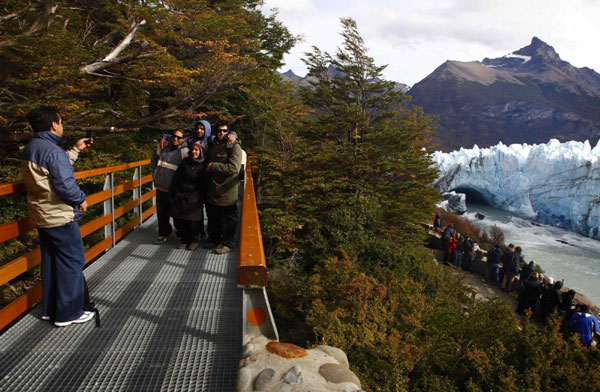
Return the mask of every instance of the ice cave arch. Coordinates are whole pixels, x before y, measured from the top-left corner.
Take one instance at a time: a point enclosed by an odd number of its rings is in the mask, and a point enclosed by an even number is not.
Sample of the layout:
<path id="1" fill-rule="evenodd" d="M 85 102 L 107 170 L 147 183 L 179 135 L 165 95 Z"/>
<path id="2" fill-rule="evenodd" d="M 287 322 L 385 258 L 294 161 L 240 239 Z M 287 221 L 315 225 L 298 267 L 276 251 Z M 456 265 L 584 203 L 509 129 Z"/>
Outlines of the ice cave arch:
<path id="1" fill-rule="evenodd" d="M 480 189 L 476 187 L 471 187 L 462 185 L 464 186 L 457 187 L 450 190 L 458 193 L 462 193 L 466 195 L 466 202 L 471 203 L 493 206 L 493 195 L 489 191 Z"/>

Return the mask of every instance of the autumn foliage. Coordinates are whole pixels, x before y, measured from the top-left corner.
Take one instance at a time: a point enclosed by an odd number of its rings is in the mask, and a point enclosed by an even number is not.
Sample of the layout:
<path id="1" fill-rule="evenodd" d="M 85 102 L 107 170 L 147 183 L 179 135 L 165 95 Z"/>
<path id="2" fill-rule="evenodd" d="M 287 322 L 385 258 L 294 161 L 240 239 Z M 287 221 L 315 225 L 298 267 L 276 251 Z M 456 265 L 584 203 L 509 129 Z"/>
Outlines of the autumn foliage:
<path id="1" fill-rule="evenodd" d="M 97 132 L 94 147 L 83 153 L 76 170 L 148 158 L 159 136 L 175 127 L 187 128 L 198 115 L 211 120 L 230 119 L 246 150 L 251 152 L 262 230 L 270 273 L 269 296 L 283 341 L 306 347 L 323 343 L 343 348 L 366 391 L 600 391 L 600 350 L 581 347 L 573 337 L 565 341 L 555 321 L 544 329 L 525 322 L 520 327 L 510 308 L 500 302 L 474 300 L 471 289 L 455 276 L 439 268 L 423 245 L 427 234 L 420 223 L 432 220 L 438 195 L 430 186 L 436 176 L 428 152 L 433 122 L 389 81 L 380 76 L 385 66 L 375 65 L 353 19 L 342 18 L 342 44 L 334 55 L 315 49 L 305 56 L 312 86 L 302 89 L 283 83 L 275 72 L 296 40 L 274 15 L 264 15 L 257 0 L 194 1 L 10 0 L 0 5 L 0 133 L 7 142 L 1 146 L 2 182 L 18 178 L 18 151 L 28 136 L 27 111 L 40 104 L 55 104 L 64 115 L 66 133 L 78 138 L 88 129 Z M 24 214 L 24 200 L 0 199 L 2 224 Z M 2 260 L 11 259 L 31 245 L 33 238 L 19 238 L 0 249 Z M 460 226 L 459 233 L 478 235 L 473 227 Z"/>

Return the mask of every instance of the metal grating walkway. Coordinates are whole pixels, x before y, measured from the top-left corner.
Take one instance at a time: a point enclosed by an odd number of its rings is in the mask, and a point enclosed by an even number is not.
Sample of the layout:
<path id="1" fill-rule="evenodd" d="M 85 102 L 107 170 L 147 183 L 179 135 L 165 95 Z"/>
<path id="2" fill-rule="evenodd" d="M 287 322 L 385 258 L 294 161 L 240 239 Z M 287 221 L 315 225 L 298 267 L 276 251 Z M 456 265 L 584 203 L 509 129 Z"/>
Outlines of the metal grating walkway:
<path id="1" fill-rule="evenodd" d="M 92 297 L 100 311 L 102 326 L 96 329 L 94 322 L 59 328 L 41 320 L 39 306 L 0 336 L 0 391 L 235 391 L 235 382 L 242 343 L 242 290 L 237 288 L 237 252 L 219 256 L 199 248 L 194 252 L 175 249 L 175 238 L 160 246 L 152 243 L 157 232 L 156 219 L 152 218 L 121 241 L 84 271 Z"/>

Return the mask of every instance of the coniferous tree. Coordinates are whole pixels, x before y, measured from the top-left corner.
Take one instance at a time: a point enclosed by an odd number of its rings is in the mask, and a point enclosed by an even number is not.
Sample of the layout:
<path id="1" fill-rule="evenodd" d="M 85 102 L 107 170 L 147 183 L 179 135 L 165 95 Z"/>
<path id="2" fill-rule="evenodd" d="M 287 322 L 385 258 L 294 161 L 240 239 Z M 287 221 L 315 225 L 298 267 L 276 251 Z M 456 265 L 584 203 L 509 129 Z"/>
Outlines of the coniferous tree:
<path id="1" fill-rule="evenodd" d="M 304 155 L 307 183 L 311 197 L 319 200 L 320 212 L 313 208 L 312 214 L 327 215 L 328 211 L 365 197 L 376 198 L 386 211 L 382 218 L 392 231 L 401 236 L 399 240 L 419 243 L 422 232 L 417 223 L 428 218 L 437 194 L 430 186 L 436 175 L 425 149 L 428 139 L 430 120 L 417 108 L 407 108 L 402 104 L 406 97 L 393 83 L 382 78 L 382 72 L 386 66 L 377 66 L 372 58 L 367 55 L 367 49 L 352 18 L 341 19 L 343 44 L 333 56 L 314 48 L 305 58 L 312 86 L 302 90 L 302 96 L 306 103 L 315 110 L 302 135 L 307 139 L 310 146 Z"/>

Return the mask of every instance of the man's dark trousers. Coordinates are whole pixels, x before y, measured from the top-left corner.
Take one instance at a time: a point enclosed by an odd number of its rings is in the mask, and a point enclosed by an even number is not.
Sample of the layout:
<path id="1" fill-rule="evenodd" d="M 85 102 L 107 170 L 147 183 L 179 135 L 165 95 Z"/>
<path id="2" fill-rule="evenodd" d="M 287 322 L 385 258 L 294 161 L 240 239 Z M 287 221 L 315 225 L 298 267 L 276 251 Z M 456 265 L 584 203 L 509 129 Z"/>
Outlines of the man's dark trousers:
<path id="1" fill-rule="evenodd" d="M 59 322 L 75 320 L 83 314 L 84 302 L 84 282 L 82 270 L 85 264 L 85 256 L 79 226 L 76 222 L 71 222 L 57 228 L 38 228 L 41 252 L 43 315 L 49 316 Z"/>
<path id="2" fill-rule="evenodd" d="M 156 202 L 158 225 L 158 235 L 168 237 L 173 231 L 172 227 L 170 223 L 170 207 L 171 203 L 169 199 L 169 193 L 161 191 L 157 189 L 156 192 Z"/>
<path id="3" fill-rule="evenodd" d="M 230 248 L 234 248 L 235 238 L 238 222 L 238 210 L 237 205 L 235 202 L 233 205 L 227 206 L 219 206 L 208 204 L 206 205 L 210 208 L 209 219 L 209 234 L 214 243 L 221 244 Z M 210 223 L 211 219 L 215 224 Z M 212 229 L 214 233 L 210 233 Z"/>

